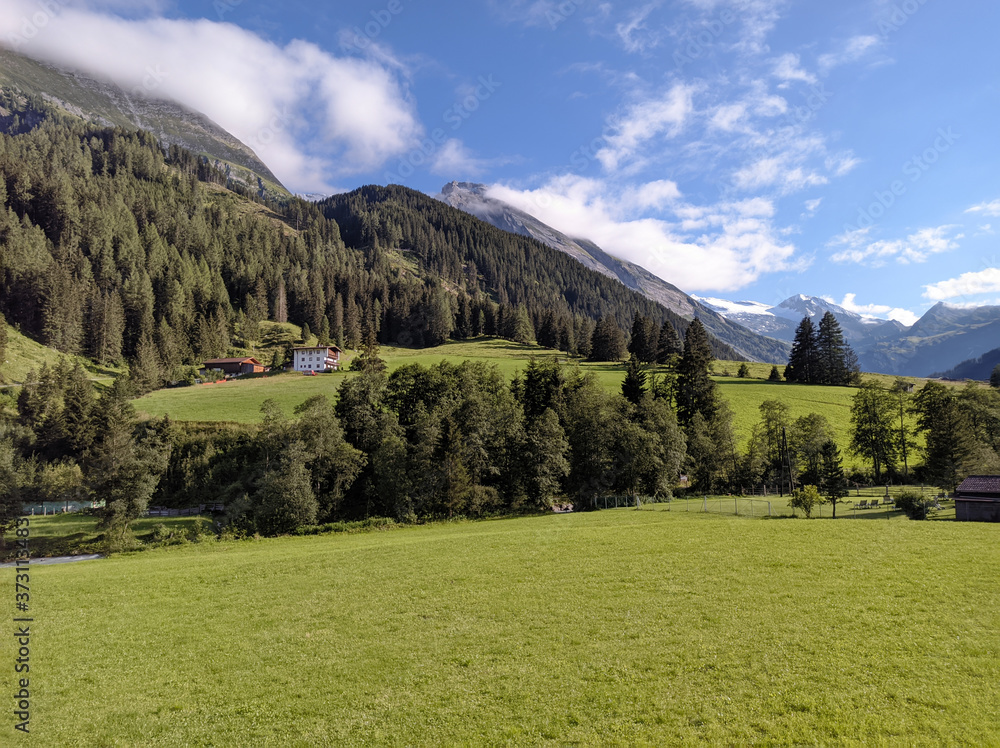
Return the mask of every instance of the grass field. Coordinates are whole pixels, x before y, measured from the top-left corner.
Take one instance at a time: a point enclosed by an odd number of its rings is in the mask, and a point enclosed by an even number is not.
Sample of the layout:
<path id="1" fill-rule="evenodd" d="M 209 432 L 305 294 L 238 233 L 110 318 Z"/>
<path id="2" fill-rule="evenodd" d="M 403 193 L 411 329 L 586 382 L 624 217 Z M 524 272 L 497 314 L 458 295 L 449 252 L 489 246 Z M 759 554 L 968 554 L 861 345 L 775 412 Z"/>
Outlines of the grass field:
<path id="1" fill-rule="evenodd" d="M 78 512 L 72 513 L 30 517 L 31 551 L 34 557 L 69 555 L 80 555 L 105 552 L 106 548 L 103 542 L 103 530 L 99 530 L 97 517 Z M 193 516 L 189 517 L 152 517 L 135 520 L 131 526 L 133 534 L 142 542 L 150 541 L 157 525 L 163 525 L 176 535 L 190 535 L 199 531 L 210 533 L 212 522 L 208 517 Z M 0 549 L 0 560 L 8 560 L 14 555 L 13 534 L 7 534 L 5 548 Z"/>
<path id="2" fill-rule="evenodd" d="M 101 367 L 82 357 L 69 356 L 39 343 L 23 335 L 15 329 L 8 326 L 8 343 L 4 360 L 0 362 L 0 387 L 24 382 L 30 372 L 37 373 L 43 364 L 54 367 L 63 359 L 68 359 L 71 367 L 74 361 L 79 361 L 93 381 L 103 384 L 110 383 L 122 370 L 111 367 Z"/>
<path id="3" fill-rule="evenodd" d="M 32 569 L 31 731 L 37 744 L 65 746 L 571 744 L 591 745 L 764 744 L 995 744 L 1000 741 L 1000 666 L 995 572 L 1000 556 L 996 526 L 965 523 L 762 521 L 654 509 L 626 510 L 408 528 L 382 533 L 191 545 L 100 561 Z M 0 646 L 5 662 L 13 662 L 15 640 L 8 635 Z M 9 714 L 1 742 L 13 742 L 13 718 Z M 6 577 L 5 597 L 13 602 L 13 576 Z M 14 694 L 12 666 L 2 680 Z"/>

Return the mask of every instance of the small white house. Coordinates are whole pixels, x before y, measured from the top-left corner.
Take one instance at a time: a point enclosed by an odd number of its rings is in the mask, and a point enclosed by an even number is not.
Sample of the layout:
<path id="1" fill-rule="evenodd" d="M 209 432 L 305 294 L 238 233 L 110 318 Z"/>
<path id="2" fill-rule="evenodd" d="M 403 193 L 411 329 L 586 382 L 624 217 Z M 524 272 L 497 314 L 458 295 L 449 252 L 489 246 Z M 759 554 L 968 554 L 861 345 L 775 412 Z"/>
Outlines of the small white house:
<path id="1" fill-rule="evenodd" d="M 293 370 L 303 372 L 317 372 L 336 371 L 339 367 L 341 349 L 336 346 L 316 346 L 297 348 L 293 349 Z"/>

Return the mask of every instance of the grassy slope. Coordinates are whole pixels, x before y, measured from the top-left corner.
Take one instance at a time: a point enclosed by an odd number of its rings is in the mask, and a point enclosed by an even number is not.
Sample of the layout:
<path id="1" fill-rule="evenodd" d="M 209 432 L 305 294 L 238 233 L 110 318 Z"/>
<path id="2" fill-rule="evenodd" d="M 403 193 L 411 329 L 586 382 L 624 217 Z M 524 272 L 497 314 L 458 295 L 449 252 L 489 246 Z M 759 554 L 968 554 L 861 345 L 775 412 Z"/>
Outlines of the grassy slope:
<path id="1" fill-rule="evenodd" d="M 31 370 L 37 373 L 43 363 L 51 367 L 57 365 L 62 358 L 69 358 L 71 363 L 77 359 L 87 370 L 91 378 L 96 381 L 109 383 L 118 373 L 117 369 L 102 367 L 96 365 L 82 357 L 68 356 L 34 341 L 8 326 L 8 341 L 5 360 L 0 362 L 0 384 L 6 385 L 23 382 Z"/>
<path id="2" fill-rule="evenodd" d="M 187 546 L 102 561 L 32 569 L 32 605 L 45 635 L 31 641 L 32 733 L 50 745 L 292 745 L 565 743 L 670 745 L 703 741 L 719 744 L 991 744 L 1000 741 L 1000 667 L 995 632 L 1000 624 L 994 573 L 1000 554 L 994 526 L 952 523 L 753 521 L 663 511 L 656 508 L 411 528 L 386 533 Z M 15 641 L 4 637 L 0 657 L 13 661 Z M 12 599 L 13 576 L 3 583 Z"/>

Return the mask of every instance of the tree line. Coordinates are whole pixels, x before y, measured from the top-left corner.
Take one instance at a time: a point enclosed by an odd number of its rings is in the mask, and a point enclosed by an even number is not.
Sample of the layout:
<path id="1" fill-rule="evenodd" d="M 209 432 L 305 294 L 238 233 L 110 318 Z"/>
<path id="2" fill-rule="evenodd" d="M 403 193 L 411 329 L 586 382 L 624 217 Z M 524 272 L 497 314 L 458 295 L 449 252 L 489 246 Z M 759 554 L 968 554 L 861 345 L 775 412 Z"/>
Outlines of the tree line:
<path id="1" fill-rule="evenodd" d="M 142 514 L 150 503 L 184 507 L 210 499 L 227 504 L 226 523 L 239 532 L 277 534 L 318 523 L 385 515 L 399 520 L 538 511 L 567 496 L 582 510 L 596 507 L 598 499 L 606 495 L 671 497 L 682 470 L 699 470 L 694 463 L 712 453 L 713 428 L 725 419 L 708 372 L 712 354 L 703 327 L 696 322 L 690 325 L 681 354 L 675 354 L 676 377 L 641 385 L 633 398 L 606 392 L 592 376 L 549 360 L 533 360 L 510 382 L 496 368 L 480 363 L 406 365 L 387 375 L 375 349 L 366 351 L 367 365 L 340 385 L 335 402 L 321 395 L 305 401 L 288 419 L 272 401 L 264 402 L 260 425 L 172 423 L 167 419 L 139 422 L 132 405 L 128 379 L 121 377 L 106 391 L 97 394 L 82 368 L 64 363 L 35 372 L 16 398 L 16 414 L 0 418 L 0 478 L 7 519 L 17 515 L 22 501 L 105 500 L 103 522 L 113 537 L 125 539 L 129 522 Z"/>

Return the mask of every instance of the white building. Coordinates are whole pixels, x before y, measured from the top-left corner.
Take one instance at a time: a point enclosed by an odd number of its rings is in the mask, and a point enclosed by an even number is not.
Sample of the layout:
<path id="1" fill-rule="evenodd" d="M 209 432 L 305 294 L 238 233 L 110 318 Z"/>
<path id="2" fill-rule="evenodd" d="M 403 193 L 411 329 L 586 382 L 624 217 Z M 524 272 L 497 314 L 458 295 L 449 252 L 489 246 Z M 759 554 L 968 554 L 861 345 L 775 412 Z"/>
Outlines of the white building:
<path id="1" fill-rule="evenodd" d="M 317 372 L 336 371 L 339 367 L 341 349 L 336 346 L 318 346 L 314 347 L 293 348 L 293 370 L 303 372 Z"/>

